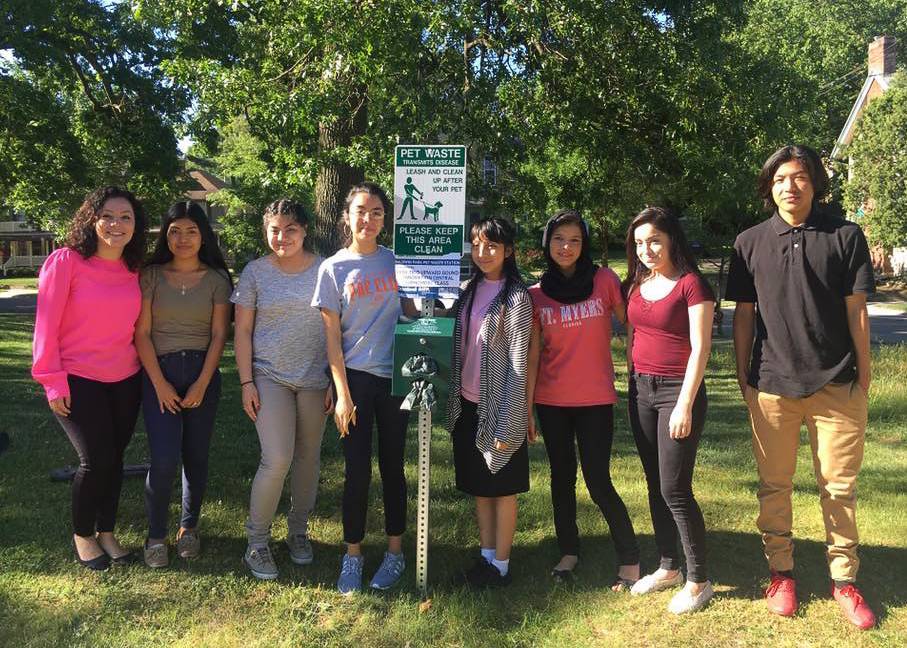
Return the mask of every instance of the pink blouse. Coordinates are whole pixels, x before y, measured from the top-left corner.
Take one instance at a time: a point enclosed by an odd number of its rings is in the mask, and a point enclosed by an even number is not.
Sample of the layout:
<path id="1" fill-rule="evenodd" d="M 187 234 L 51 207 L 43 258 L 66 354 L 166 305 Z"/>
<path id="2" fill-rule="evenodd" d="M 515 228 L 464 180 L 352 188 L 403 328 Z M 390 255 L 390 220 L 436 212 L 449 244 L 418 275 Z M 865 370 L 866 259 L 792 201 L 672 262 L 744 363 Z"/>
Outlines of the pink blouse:
<path id="1" fill-rule="evenodd" d="M 122 260 L 110 261 L 95 256 L 85 259 L 71 248 L 62 248 L 53 252 L 44 263 L 39 275 L 39 287 L 34 335 L 32 376 L 44 387 L 48 400 L 69 396 L 68 374 L 103 382 L 116 382 L 131 376 L 141 368 L 133 340 L 135 325 L 141 309 L 141 295 L 137 273 L 131 272 Z"/>
<path id="2" fill-rule="evenodd" d="M 480 397 L 482 349 L 485 342 L 482 326 L 488 308 L 501 291 L 504 285 L 504 280 L 493 280 L 481 279 L 476 287 L 471 306 L 468 330 L 465 325 L 465 309 L 461 314 L 461 325 L 463 332 L 463 360 L 461 376 L 461 396 L 474 403 L 478 402 Z"/>

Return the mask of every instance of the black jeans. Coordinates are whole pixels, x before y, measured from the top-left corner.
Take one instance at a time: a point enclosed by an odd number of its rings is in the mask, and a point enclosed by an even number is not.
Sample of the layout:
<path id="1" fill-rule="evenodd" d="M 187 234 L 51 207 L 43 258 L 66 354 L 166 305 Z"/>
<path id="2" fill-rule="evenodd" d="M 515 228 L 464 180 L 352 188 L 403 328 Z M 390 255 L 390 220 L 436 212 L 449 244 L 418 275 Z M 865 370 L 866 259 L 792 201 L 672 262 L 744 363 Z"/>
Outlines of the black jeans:
<path id="1" fill-rule="evenodd" d="M 67 376 L 71 399 L 71 412 L 68 417 L 56 416 L 79 457 L 79 465 L 72 483 L 72 521 L 74 534 L 84 537 L 93 536 L 97 532 L 110 532 L 114 530 L 123 477 L 123 454 L 133 434 L 139 408 L 141 389 L 140 371 L 128 378 L 114 383 L 106 383 L 71 375 Z"/>
<path id="2" fill-rule="evenodd" d="M 348 368 L 346 372 L 349 389 L 356 409 L 356 424 L 350 426 L 348 435 L 342 439 L 345 462 L 345 476 L 342 509 L 344 543 L 358 544 L 364 539 L 372 463 L 372 422 L 377 423 L 378 452 L 379 471 L 381 475 L 386 534 L 390 536 L 402 535 L 406 527 L 407 489 L 404 471 L 405 440 L 410 411 L 399 409 L 404 398 L 391 396 L 391 379 Z"/>
<path id="3" fill-rule="evenodd" d="M 591 498 L 601 511 L 608 525 L 614 542 L 618 565 L 636 565 L 639 561 L 639 547 L 628 512 L 610 477 L 610 460 L 613 438 L 613 405 L 566 407 L 538 404 L 536 408 L 541 425 L 541 430 L 549 460 L 551 476 L 551 492 L 556 534 L 561 555 L 579 555 L 579 536 L 576 519 L 576 485 L 577 463 L 574 441 L 578 447 L 583 476 Z"/>
<path id="4" fill-rule="evenodd" d="M 687 580 L 698 583 L 707 580 L 705 554 L 705 527 L 701 510 L 693 495 L 692 484 L 696 453 L 704 425 L 707 408 L 707 397 L 704 382 L 700 385 L 692 407 L 692 426 L 690 435 L 683 439 L 671 439 L 669 435 L 669 420 L 681 390 L 683 378 L 638 374 L 631 377 L 629 385 L 629 410 L 630 422 L 648 485 L 649 505 L 662 569 L 675 570 L 680 568 L 677 540 L 679 535 L 687 562 Z"/>
<path id="5" fill-rule="evenodd" d="M 167 534 L 167 517 L 173 483 L 182 459 L 182 508 L 181 527 L 194 530 L 198 524 L 202 500 L 207 486 L 209 449 L 221 390 L 221 377 L 219 371 L 215 371 L 200 405 L 194 408 L 186 408 L 175 414 L 165 410 L 161 412 L 155 390 L 148 376 L 143 371 L 143 412 L 150 453 L 150 469 L 145 480 L 145 505 L 149 523 L 149 538 L 165 538 Z M 182 398 L 200 374 L 208 351 L 186 350 L 158 356 L 158 362 L 164 377 Z"/>

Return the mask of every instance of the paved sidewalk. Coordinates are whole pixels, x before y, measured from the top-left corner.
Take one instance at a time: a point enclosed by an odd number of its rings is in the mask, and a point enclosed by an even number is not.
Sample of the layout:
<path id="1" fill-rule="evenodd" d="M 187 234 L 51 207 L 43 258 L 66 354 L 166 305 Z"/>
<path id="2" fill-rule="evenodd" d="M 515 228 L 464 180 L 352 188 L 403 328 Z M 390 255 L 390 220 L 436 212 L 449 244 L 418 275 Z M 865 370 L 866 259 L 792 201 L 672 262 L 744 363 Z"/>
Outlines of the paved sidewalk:
<path id="1" fill-rule="evenodd" d="M 31 289 L 15 289 L 0 290 L 0 314 L 23 314 L 34 313 L 36 309 L 37 290 Z"/>

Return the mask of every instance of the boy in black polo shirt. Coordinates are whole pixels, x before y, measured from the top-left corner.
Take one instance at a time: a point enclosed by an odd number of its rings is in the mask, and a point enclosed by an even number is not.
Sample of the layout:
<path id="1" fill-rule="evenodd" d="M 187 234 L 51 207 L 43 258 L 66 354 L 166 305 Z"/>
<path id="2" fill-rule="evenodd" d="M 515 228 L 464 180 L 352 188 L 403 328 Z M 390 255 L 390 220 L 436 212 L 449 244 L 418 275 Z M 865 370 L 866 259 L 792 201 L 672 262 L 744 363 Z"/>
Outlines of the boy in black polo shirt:
<path id="1" fill-rule="evenodd" d="M 757 183 L 766 208 L 775 212 L 769 219 L 739 234 L 735 243 L 725 298 L 737 302 L 733 327 L 738 381 L 749 410 L 753 431 L 753 447 L 760 478 L 758 520 L 772 579 L 765 596 L 770 610 L 787 617 L 796 613 L 797 605 L 793 568 L 792 515 L 791 498 L 800 427 L 805 422 L 808 429 L 826 531 L 827 556 L 833 584 L 832 592 L 848 620 L 864 630 L 875 625 L 875 617 L 854 584 L 858 569 L 855 482 L 862 462 L 870 380 L 869 328 L 865 294 L 875 290 L 868 246 L 859 226 L 832 215 L 818 202 L 827 191 L 828 178 L 818 155 L 806 146 L 787 146 L 775 152 L 763 166 Z"/>

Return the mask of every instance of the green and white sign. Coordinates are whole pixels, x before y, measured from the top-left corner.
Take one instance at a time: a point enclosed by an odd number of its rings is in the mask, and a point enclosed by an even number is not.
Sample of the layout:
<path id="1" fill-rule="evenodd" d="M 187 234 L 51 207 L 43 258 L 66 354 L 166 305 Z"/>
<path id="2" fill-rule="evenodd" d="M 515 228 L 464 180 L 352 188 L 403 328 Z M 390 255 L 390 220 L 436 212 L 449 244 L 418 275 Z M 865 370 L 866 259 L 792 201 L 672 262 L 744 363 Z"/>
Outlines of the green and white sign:
<path id="1" fill-rule="evenodd" d="M 396 259 L 396 278 L 401 293 L 411 296 L 427 295 L 458 296 L 460 261 L 463 251 L 466 205 L 466 147 L 461 145 L 400 145 L 395 148 L 393 242 Z"/>

